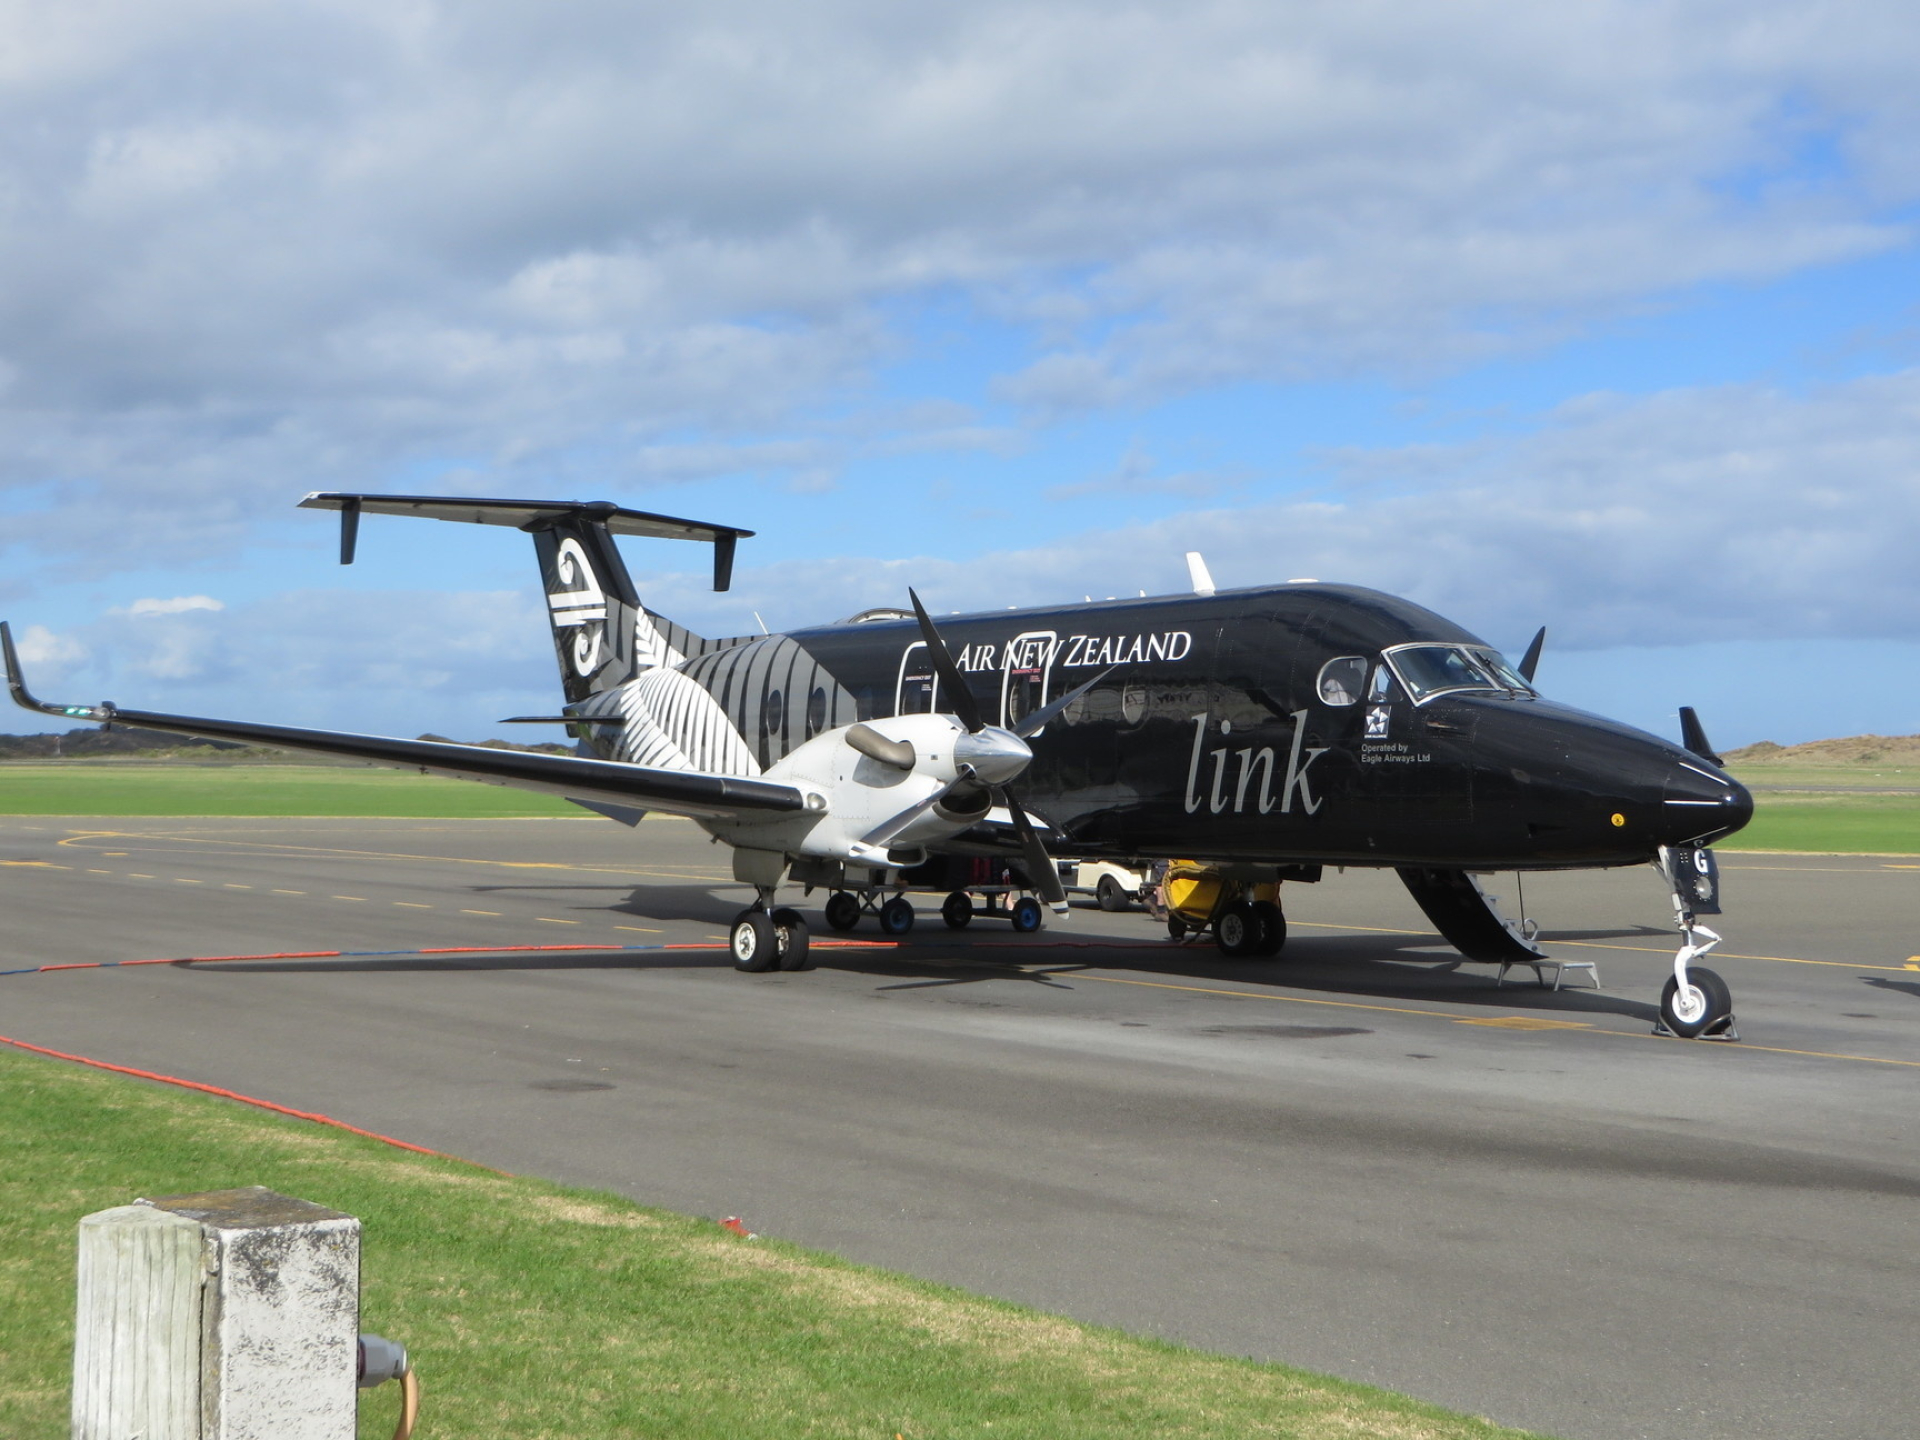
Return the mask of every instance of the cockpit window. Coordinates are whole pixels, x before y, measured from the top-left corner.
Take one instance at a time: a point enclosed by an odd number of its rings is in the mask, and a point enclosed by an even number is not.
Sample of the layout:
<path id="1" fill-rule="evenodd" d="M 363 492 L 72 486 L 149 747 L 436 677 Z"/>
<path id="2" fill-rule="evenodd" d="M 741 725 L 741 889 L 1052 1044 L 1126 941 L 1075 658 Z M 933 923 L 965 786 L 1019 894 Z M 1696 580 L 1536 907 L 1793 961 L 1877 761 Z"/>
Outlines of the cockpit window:
<path id="1" fill-rule="evenodd" d="M 1322 702 L 1331 706 L 1343 706 L 1355 704 L 1360 698 L 1366 679 L 1368 662 L 1363 656 L 1338 657 L 1327 662 L 1320 671 L 1317 686 L 1318 696 Z"/>
<path id="2" fill-rule="evenodd" d="M 1395 647 L 1385 652 L 1386 659 L 1416 704 L 1441 693 L 1478 691 L 1532 696 L 1535 692 L 1497 653 L 1488 648 L 1447 644 L 1414 644 Z"/>

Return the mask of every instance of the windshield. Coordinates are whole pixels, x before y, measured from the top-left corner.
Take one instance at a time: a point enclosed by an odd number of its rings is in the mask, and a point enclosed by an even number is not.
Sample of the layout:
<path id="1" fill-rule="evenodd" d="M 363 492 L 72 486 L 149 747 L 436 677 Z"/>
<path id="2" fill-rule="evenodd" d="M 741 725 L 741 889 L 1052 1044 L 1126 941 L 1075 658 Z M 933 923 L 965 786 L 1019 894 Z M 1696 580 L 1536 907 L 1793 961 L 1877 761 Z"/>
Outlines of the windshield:
<path id="1" fill-rule="evenodd" d="M 1498 653 L 1488 648 L 1436 643 L 1399 646 L 1385 652 L 1385 657 L 1414 701 L 1419 703 L 1435 695 L 1448 692 L 1475 691 L 1531 695 L 1535 693 Z"/>

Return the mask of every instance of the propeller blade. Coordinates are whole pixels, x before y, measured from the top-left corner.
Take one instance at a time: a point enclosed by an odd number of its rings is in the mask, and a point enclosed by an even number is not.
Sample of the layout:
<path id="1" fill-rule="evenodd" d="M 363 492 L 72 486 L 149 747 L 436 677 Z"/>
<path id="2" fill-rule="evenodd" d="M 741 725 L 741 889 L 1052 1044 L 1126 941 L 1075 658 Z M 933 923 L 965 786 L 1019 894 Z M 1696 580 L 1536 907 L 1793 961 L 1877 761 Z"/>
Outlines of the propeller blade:
<path id="1" fill-rule="evenodd" d="M 1072 704 L 1113 673 L 1116 666 L 1109 668 L 1065 695 L 1030 713 L 1011 728 L 1014 734 L 1024 738 L 1036 732 L 1061 715 Z"/>
<path id="2" fill-rule="evenodd" d="M 1519 673 L 1527 682 L 1532 683 L 1541 654 L 1546 634 L 1546 627 L 1542 626 L 1535 634 L 1517 668 Z"/>
<path id="3" fill-rule="evenodd" d="M 1066 913 L 1068 906 L 1065 891 L 1054 863 L 1029 818 L 1009 786 L 1000 786 L 999 792 L 1009 811 L 1022 846 L 1024 867 L 1030 884 L 1057 913 Z"/>
<path id="4" fill-rule="evenodd" d="M 1690 707 L 1682 706 L 1678 712 L 1681 723 L 1683 745 L 1688 750 L 1718 766 L 1724 764 L 1721 758 L 1712 748 L 1695 711 Z"/>
<path id="5" fill-rule="evenodd" d="M 978 733 L 985 723 L 975 699 L 967 685 L 964 674 L 960 671 L 916 593 L 910 587 L 909 595 L 940 683 L 945 689 L 944 700 L 969 732 Z"/>

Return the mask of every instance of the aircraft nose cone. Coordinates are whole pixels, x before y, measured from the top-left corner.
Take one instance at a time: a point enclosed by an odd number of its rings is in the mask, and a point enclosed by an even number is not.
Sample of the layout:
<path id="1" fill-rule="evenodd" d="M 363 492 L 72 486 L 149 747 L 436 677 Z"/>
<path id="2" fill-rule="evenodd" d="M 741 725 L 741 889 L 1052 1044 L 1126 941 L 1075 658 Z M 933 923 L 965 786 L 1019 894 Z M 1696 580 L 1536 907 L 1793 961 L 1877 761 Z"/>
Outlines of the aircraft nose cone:
<path id="1" fill-rule="evenodd" d="M 1744 785 L 1705 763 L 1683 762 L 1672 769 L 1664 786 L 1663 807 L 1664 828 L 1671 837 L 1667 843 L 1710 843 L 1745 826 L 1753 814 L 1753 797 Z"/>
<path id="2" fill-rule="evenodd" d="M 956 739 L 954 747 L 955 764 L 970 766 L 981 781 L 991 785 L 1007 783 L 1019 775 L 1032 760 L 1032 752 L 1024 740 L 1005 729 L 989 726 L 976 733 L 964 734 Z"/>

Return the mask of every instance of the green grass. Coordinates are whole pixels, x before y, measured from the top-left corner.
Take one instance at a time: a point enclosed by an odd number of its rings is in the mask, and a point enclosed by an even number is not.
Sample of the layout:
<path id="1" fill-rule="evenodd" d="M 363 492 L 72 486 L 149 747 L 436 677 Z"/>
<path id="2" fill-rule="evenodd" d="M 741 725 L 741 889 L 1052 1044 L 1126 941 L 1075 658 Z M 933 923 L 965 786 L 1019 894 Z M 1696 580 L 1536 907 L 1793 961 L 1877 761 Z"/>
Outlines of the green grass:
<path id="1" fill-rule="evenodd" d="M 281 765 L 192 765 L 95 762 L 56 764 L 11 763 L 0 766 L 0 814 L 80 816 L 346 816 L 428 818 L 580 817 L 586 813 L 558 798 L 504 787 L 443 779 L 382 768 Z M 1834 773 L 1831 767 L 1753 767 L 1741 773 L 1754 784 L 1833 785 L 1827 794 L 1757 791 L 1755 820 L 1721 848 L 1811 852 L 1920 853 L 1920 795 L 1862 793 L 1858 785 L 1905 784 L 1919 776 Z"/>
<path id="2" fill-rule="evenodd" d="M 407 1154 L 355 1136 L 0 1048 L 0 1289 L 0 1432 L 14 1440 L 53 1440 L 66 1434 L 71 1362 L 75 1226 L 82 1215 L 138 1197 L 258 1184 L 356 1214 L 364 1224 L 362 1327 L 407 1344 L 423 1385 L 422 1436 L 550 1437 L 554 1440 L 888 1437 L 1065 1440 L 1107 1436 L 1182 1437 L 1514 1437 L 1522 1434 L 1361 1385 L 1139 1339 L 860 1266 L 777 1241 L 736 1239 L 709 1222 L 642 1208 L 622 1199 Z M 360 1435 L 383 1438 L 392 1430 L 397 1386 L 364 1399 Z"/>
<path id="3" fill-rule="evenodd" d="M 348 766 L 136 764 L 107 762 L 0 765 L 0 815 L 203 816 L 346 816 L 424 818 L 582 817 L 587 813 L 557 797 L 501 786 L 440 778 L 392 769 Z"/>
<path id="4" fill-rule="evenodd" d="M 1769 793 L 1763 791 L 1755 793 L 1755 814 L 1749 825 L 1717 847 L 1726 850 L 1767 850 L 1806 853 L 1920 854 L 1920 796 L 1857 794 L 1815 794 Z"/>

